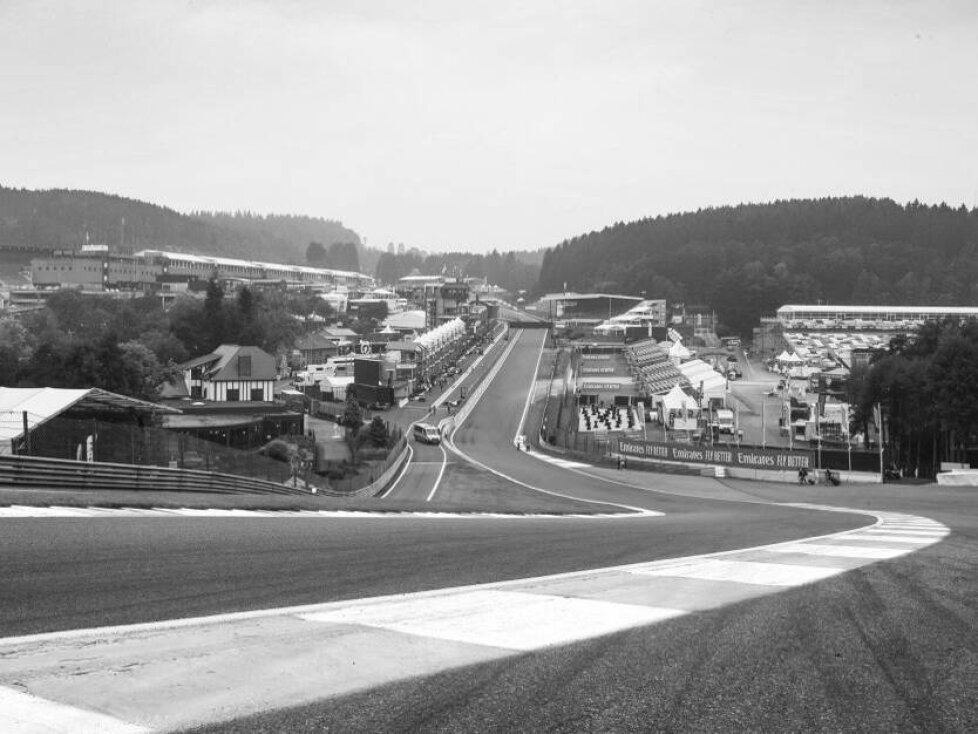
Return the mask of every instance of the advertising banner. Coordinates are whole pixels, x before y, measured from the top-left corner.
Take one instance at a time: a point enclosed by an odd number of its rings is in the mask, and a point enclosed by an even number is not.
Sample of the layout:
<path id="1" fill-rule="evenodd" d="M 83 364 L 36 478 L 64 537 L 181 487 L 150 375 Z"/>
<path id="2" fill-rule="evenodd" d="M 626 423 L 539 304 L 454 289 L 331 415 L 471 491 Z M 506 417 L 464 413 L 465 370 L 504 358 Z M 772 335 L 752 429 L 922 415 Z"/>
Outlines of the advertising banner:
<path id="1" fill-rule="evenodd" d="M 619 439 L 619 452 L 624 455 L 667 461 L 720 465 L 740 468 L 796 471 L 802 468 L 813 470 L 815 466 L 811 452 L 747 448 L 725 445 L 709 446 Z"/>

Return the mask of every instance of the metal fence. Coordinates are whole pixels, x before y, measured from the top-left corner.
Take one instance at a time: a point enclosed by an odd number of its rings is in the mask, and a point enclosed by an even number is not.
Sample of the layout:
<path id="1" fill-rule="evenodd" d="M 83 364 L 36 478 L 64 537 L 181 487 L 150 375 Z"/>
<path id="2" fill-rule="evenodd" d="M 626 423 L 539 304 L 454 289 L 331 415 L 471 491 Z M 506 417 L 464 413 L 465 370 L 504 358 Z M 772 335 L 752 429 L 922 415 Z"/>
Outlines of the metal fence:
<path id="1" fill-rule="evenodd" d="M 204 492 L 235 494 L 296 494 L 297 490 L 279 484 L 252 478 L 219 473 L 148 466 L 139 466 L 54 459 L 42 457 L 10 455 L 0 457 L 0 486 L 37 489 L 54 488 L 61 490 L 95 490 L 114 489 L 159 491 Z"/>
<path id="2" fill-rule="evenodd" d="M 135 423 L 115 423 L 92 419 L 79 419 L 58 417 L 31 430 L 26 440 L 22 436 L 15 447 L 15 453 L 22 456 L 36 456 L 78 461 L 185 469 L 242 476 L 280 484 L 292 479 L 294 471 L 291 462 L 277 460 L 261 454 L 258 449 L 245 451 L 157 427 L 140 426 Z M 292 437 L 296 441 L 302 441 L 303 437 Z"/>

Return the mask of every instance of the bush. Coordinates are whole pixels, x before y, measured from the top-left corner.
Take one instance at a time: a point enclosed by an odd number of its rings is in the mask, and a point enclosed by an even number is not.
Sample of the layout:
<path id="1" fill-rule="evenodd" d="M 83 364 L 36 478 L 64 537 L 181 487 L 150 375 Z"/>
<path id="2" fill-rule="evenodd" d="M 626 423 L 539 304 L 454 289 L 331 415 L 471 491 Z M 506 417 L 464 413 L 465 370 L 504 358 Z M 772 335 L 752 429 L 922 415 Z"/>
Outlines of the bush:
<path id="1" fill-rule="evenodd" d="M 387 458 L 389 451 L 386 447 L 364 447 L 359 451 L 358 455 L 361 460 L 368 461 L 380 461 Z"/>
<path id="2" fill-rule="evenodd" d="M 260 453 L 272 459 L 283 462 L 289 462 L 294 451 L 294 447 L 282 440 L 277 439 L 268 443 L 261 449 Z"/>

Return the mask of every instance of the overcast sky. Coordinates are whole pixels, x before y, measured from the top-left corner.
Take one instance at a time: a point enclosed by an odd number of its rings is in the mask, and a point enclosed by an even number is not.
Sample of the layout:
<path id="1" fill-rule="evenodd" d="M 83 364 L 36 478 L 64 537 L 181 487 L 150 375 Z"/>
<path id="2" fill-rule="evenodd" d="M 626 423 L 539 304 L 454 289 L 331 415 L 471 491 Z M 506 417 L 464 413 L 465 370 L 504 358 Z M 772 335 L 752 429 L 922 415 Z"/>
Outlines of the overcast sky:
<path id="1" fill-rule="evenodd" d="M 377 247 L 391 241 L 433 250 L 537 248 L 620 221 L 708 206 L 795 197 L 861 194 L 975 207 L 978 197 L 978 3 L 962 2 L 655 1 L 405 0 L 342 2 L 292 0 L 217 2 L 0 0 L 0 184 L 31 188 L 81 188 L 115 193 L 173 207 L 307 214 L 341 220 Z"/>

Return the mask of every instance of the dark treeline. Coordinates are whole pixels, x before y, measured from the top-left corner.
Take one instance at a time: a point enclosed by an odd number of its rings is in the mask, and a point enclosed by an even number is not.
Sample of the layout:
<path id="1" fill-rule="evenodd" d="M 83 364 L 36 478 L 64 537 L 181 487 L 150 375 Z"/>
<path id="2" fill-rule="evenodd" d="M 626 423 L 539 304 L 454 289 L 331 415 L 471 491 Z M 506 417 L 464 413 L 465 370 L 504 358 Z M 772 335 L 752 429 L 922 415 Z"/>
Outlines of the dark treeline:
<path id="1" fill-rule="evenodd" d="M 361 242 L 357 234 L 336 221 L 314 217 L 283 215 L 259 215 L 246 212 L 225 213 L 200 211 L 188 215 L 160 206 L 124 197 L 89 191 L 69 190 L 31 190 L 0 187 L 0 244 L 39 249 L 67 249 L 79 247 L 88 238 L 92 243 L 108 245 L 111 249 L 169 249 L 188 252 L 289 263 L 303 263 L 308 242 L 316 241 L 328 246 L 336 242 Z"/>
<path id="2" fill-rule="evenodd" d="M 978 346 L 978 321 L 972 320 L 962 324 L 952 322 L 925 324 L 914 336 L 894 339 L 886 352 L 879 354 L 866 370 L 852 373 L 849 384 L 850 398 L 857 427 L 862 431 L 872 419 L 874 406 L 880 404 L 886 428 L 886 462 L 891 462 L 912 474 L 916 471 L 922 476 L 933 476 L 942 461 L 968 462 L 966 449 L 978 445 Z"/>
<path id="3" fill-rule="evenodd" d="M 486 278 L 490 284 L 500 286 L 511 293 L 534 288 L 539 277 L 542 252 L 513 251 L 502 253 L 494 250 L 486 254 L 477 254 L 458 252 L 434 254 L 426 254 L 413 249 L 399 254 L 388 251 L 381 255 L 375 271 L 375 277 L 382 283 L 393 284 L 400 278 L 415 272 L 424 275 L 444 275 Z"/>
<path id="4" fill-rule="evenodd" d="M 296 215 L 263 215 L 246 212 L 214 212 L 198 211 L 191 214 L 196 218 L 249 239 L 262 242 L 265 252 L 288 256 L 287 262 L 301 263 L 306 260 L 309 243 L 317 242 L 328 249 L 336 243 L 350 243 L 356 250 L 359 258 L 365 251 L 356 232 L 345 227 L 338 221 L 315 217 Z M 365 254 L 365 260 L 370 262 L 370 254 Z M 268 254 L 263 259 L 271 259 Z"/>
<path id="5" fill-rule="evenodd" d="M 253 291 L 245 287 L 232 296 L 226 295 L 218 282 L 210 280 L 205 299 L 181 298 L 166 313 L 152 296 L 123 300 L 64 291 L 51 295 L 43 309 L 16 317 L 0 317 L 0 386 L 96 387 L 149 400 L 156 399 L 160 385 L 174 374 L 174 366 L 187 359 L 209 353 L 221 343 L 256 345 L 273 354 L 286 352 L 306 326 L 294 316 L 316 314 L 328 319 L 332 314 L 327 303 L 315 297 L 279 291 Z"/>
<path id="6" fill-rule="evenodd" d="M 314 241 L 309 243 L 306 252 L 306 261 L 309 266 L 356 272 L 360 272 L 360 252 L 355 242 L 337 242 L 327 247 L 319 242 Z"/>
<path id="7" fill-rule="evenodd" d="M 978 305 L 978 210 L 911 203 L 903 207 L 888 199 L 853 197 L 775 202 L 771 204 L 717 208 L 622 223 L 563 242 L 544 254 L 538 291 L 575 290 L 625 293 L 712 306 L 727 329 L 747 336 L 760 317 L 787 303 L 814 303 L 904 305 Z"/>

